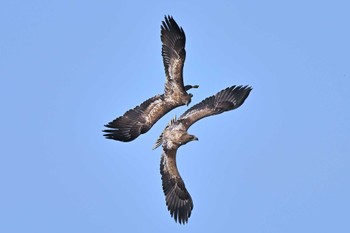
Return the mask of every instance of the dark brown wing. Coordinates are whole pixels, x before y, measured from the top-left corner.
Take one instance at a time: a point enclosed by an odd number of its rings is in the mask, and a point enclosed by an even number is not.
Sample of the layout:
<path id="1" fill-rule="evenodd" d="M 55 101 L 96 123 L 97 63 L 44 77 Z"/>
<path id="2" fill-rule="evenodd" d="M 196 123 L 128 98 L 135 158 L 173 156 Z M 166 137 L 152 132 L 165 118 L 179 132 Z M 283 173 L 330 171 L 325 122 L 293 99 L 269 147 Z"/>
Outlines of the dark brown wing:
<path id="1" fill-rule="evenodd" d="M 174 90 L 174 84 L 176 89 L 184 91 L 183 76 L 183 69 L 186 55 L 185 46 L 186 39 L 185 34 L 182 28 L 178 26 L 174 19 L 170 16 L 165 16 L 165 20 L 162 23 L 161 30 L 162 52 L 163 61 L 166 75 L 165 94 Z"/>
<path id="2" fill-rule="evenodd" d="M 240 107 L 248 96 L 252 88 L 248 86 L 233 86 L 225 89 L 219 92 L 215 95 L 209 97 L 189 109 L 183 114 L 179 118 L 185 126 L 187 130 L 192 124 L 201 119 L 209 116 L 219 114 L 223 112 L 232 110 Z"/>
<path id="3" fill-rule="evenodd" d="M 193 208 L 193 204 L 192 199 L 190 195 L 186 189 L 185 185 L 178 171 L 176 164 L 176 150 L 169 150 L 162 153 L 160 168 L 160 172 L 162 177 L 162 184 L 164 193 L 166 197 L 166 204 L 170 213 L 173 218 L 181 224 L 187 223 L 190 216 Z"/>
<path id="4" fill-rule="evenodd" d="M 105 125 L 105 127 L 110 128 L 102 131 L 107 133 L 103 135 L 108 139 L 112 139 L 120 141 L 127 142 L 131 141 L 135 139 L 141 134 L 145 133 L 163 116 L 175 107 L 173 103 L 165 100 L 164 95 L 157 95 L 147 100 L 140 105 L 132 109 L 127 111 L 124 115 L 119 117 Z"/>

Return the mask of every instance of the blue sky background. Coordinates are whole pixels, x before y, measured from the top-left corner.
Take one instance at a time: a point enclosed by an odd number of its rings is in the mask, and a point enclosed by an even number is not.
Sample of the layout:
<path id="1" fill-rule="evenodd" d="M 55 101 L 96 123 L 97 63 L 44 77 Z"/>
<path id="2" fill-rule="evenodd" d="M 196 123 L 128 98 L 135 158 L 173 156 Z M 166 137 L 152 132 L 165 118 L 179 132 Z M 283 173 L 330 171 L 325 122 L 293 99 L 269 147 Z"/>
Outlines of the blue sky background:
<path id="1" fill-rule="evenodd" d="M 0 232 L 235 232 L 350 232 L 350 111 L 350 46 L 349 15 L 350 3 L 346 1 L 188 1 L 15 1 L 0 2 L 0 103 L 1 109 L 0 186 Z M 175 223 L 166 209 L 159 171 L 161 149 L 151 151 L 153 144 L 169 120 L 175 115 L 181 115 L 188 107 L 179 107 L 161 119 L 148 133 L 128 144 L 104 139 L 101 132 L 104 124 L 156 94 L 162 93 L 165 78 L 161 55 L 160 26 L 165 14 L 171 14 L 184 29 L 187 37 L 187 55 L 184 74 L 186 84 L 199 84 L 201 88 L 190 91 L 194 94 L 192 105 L 229 86 L 237 84 L 250 85 L 254 88 L 244 105 L 239 109 L 200 121 L 191 127 L 189 131 L 199 137 L 199 141 L 187 144 L 178 151 L 178 168 L 194 201 L 194 209 L 188 225 L 182 226 Z"/>

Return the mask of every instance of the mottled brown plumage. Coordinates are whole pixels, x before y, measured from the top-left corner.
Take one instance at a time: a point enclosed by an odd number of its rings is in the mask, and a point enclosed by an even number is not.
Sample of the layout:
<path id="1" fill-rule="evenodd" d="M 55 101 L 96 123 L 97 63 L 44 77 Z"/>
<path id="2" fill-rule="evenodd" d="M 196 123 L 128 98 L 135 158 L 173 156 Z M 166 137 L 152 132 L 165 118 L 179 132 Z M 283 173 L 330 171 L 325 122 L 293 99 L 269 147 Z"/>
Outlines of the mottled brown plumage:
<path id="1" fill-rule="evenodd" d="M 162 54 L 166 77 L 164 93 L 150 98 L 134 108 L 127 111 L 124 115 L 119 117 L 105 125 L 105 127 L 110 128 L 102 131 L 105 132 L 104 136 L 108 139 L 112 139 L 125 142 L 131 141 L 135 139 L 141 134 L 145 133 L 163 116 L 173 109 L 180 106 L 187 105 L 191 102 L 192 94 L 186 92 L 190 89 L 199 87 L 196 85 L 188 85 L 184 86 L 183 79 L 183 69 L 186 55 L 185 46 L 186 39 L 184 31 L 175 21 L 171 16 L 166 16 L 164 21 L 162 23 L 161 30 Z"/>
<path id="2" fill-rule="evenodd" d="M 193 140 L 199 140 L 196 136 L 187 133 L 188 128 L 197 121 L 203 118 L 210 116 L 215 115 L 238 108 L 242 105 L 252 89 L 251 87 L 245 86 L 233 86 L 223 90 L 212 96 L 207 98 L 189 109 L 177 119 L 175 118 L 167 125 L 155 144 L 154 149 L 162 145 L 163 151 L 161 158 L 160 171 L 162 178 L 162 184 L 164 193 L 166 197 L 166 204 L 171 215 L 175 220 L 182 224 L 187 223 L 192 211 L 193 207 L 192 199 L 186 188 L 177 168 L 176 161 L 176 152 L 179 147 Z"/>

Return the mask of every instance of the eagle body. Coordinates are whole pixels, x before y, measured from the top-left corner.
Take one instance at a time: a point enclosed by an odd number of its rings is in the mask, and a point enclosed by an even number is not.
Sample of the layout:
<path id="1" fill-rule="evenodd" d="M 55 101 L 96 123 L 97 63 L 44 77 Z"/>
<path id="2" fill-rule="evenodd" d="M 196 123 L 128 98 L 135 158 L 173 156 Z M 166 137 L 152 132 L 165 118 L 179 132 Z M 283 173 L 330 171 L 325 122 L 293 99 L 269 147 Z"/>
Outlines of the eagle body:
<path id="1" fill-rule="evenodd" d="M 184 130 L 185 128 L 181 121 L 177 122 L 175 117 L 169 124 L 163 132 L 161 138 L 162 142 L 158 142 L 160 143 L 164 143 L 166 144 L 162 146 L 168 150 L 175 149 L 175 150 L 182 145 L 183 145 L 190 141 L 195 139 L 195 136 L 188 134 L 186 130 Z"/>

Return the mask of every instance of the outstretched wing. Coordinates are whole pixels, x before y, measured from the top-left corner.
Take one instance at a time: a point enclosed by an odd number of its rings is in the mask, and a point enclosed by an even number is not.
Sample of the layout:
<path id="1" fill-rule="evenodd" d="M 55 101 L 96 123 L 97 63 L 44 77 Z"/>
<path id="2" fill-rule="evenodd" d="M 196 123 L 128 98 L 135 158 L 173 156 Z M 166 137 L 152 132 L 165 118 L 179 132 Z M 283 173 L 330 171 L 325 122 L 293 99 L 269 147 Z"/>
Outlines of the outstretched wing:
<path id="1" fill-rule="evenodd" d="M 112 139 L 120 141 L 127 142 L 131 141 L 135 139 L 141 134 L 146 133 L 158 120 L 172 109 L 175 107 L 171 102 L 165 100 L 163 95 L 157 95 L 145 101 L 140 105 L 132 109 L 127 111 L 124 115 L 119 117 L 105 125 L 105 127 L 110 128 L 102 131 L 105 132 L 104 136 L 108 139 Z"/>
<path id="2" fill-rule="evenodd" d="M 178 26 L 174 19 L 170 16 L 165 16 L 165 20 L 162 23 L 161 30 L 162 52 L 163 61 L 166 75 L 165 93 L 171 92 L 175 88 L 184 91 L 183 76 L 183 69 L 186 55 L 185 46 L 186 39 L 185 34 L 182 28 Z"/>
<path id="3" fill-rule="evenodd" d="M 209 116 L 219 114 L 223 112 L 232 110 L 240 107 L 248 96 L 252 88 L 248 86 L 233 86 L 225 89 L 195 105 L 189 109 L 183 114 L 179 118 L 184 125 L 187 130 L 192 124 L 201 119 Z"/>
<path id="4" fill-rule="evenodd" d="M 166 204 L 170 213 L 173 218 L 181 224 L 187 223 L 190 216 L 193 208 L 193 204 L 192 199 L 186 188 L 184 183 L 178 171 L 176 163 L 176 150 L 167 150 L 162 153 L 160 168 L 160 172 L 162 177 L 162 184 L 164 193 L 166 197 Z"/>

